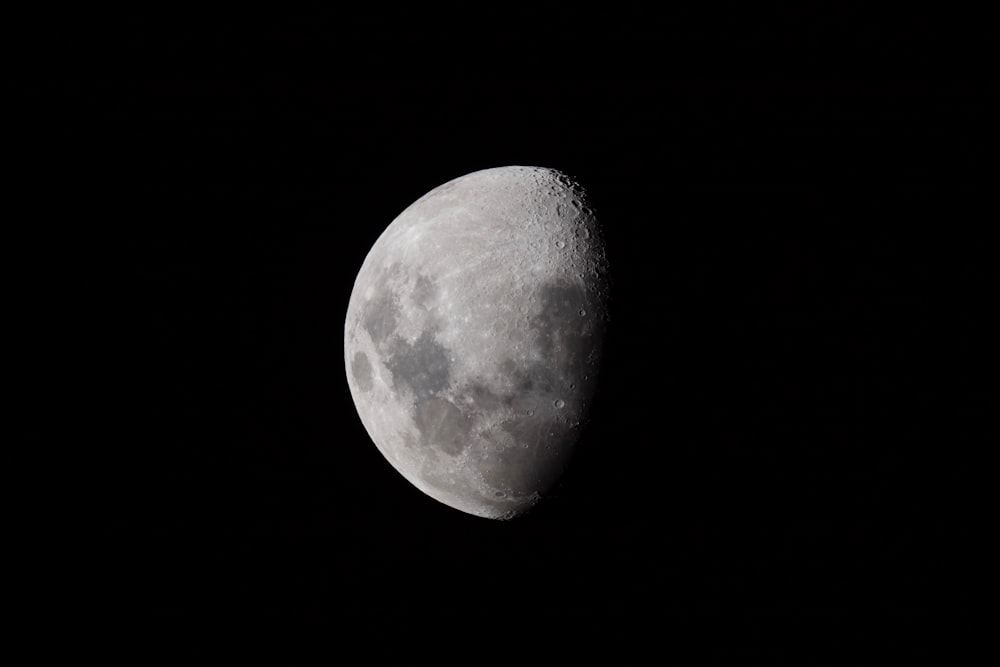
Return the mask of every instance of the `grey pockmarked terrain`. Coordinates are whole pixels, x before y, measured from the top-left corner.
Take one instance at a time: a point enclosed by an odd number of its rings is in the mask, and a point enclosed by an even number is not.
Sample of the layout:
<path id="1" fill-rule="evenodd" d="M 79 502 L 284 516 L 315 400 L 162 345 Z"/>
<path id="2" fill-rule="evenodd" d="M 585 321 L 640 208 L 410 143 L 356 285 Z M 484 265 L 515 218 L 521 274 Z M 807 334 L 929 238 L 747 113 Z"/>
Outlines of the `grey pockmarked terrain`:
<path id="1" fill-rule="evenodd" d="M 582 188 L 560 172 L 535 167 L 507 167 L 477 171 L 439 186 L 402 211 L 375 243 L 356 278 L 345 323 L 345 359 L 348 383 L 361 420 L 381 453 L 405 478 L 428 495 L 456 509 L 488 518 L 511 518 L 533 506 L 562 474 L 594 394 L 607 314 L 607 265 L 598 225 Z"/>

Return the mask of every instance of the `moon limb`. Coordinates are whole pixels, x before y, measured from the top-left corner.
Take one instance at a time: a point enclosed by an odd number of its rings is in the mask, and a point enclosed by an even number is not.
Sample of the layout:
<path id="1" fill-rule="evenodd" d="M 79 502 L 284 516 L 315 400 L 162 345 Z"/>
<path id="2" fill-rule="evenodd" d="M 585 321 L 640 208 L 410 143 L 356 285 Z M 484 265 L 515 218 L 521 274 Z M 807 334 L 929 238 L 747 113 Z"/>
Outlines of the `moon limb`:
<path id="1" fill-rule="evenodd" d="M 399 473 L 423 492 L 452 507 L 479 516 L 510 519 L 534 505 L 561 474 L 576 438 L 576 426 L 586 419 L 600 357 L 607 304 L 606 262 L 600 231 L 582 188 L 558 171 L 532 167 L 505 167 L 474 172 L 433 189 L 397 216 L 372 247 L 356 279 L 345 323 L 345 358 L 348 382 L 360 419 L 379 450 Z"/>

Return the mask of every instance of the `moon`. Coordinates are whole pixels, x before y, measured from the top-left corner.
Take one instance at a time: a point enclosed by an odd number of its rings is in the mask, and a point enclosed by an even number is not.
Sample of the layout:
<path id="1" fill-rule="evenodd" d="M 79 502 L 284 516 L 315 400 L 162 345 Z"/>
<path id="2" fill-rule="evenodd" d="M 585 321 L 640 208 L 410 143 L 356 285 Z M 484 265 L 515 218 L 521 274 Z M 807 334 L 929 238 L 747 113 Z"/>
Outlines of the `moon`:
<path id="1" fill-rule="evenodd" d="M 395 470 L 422 492 L 452 508 L 481 517 L 506 520 L 523 514 L 539 502 L 564 473 L 594 398 L 608 315 L 608 266 L 601 230 L 584 188 L 565 174 L 545 167 L 511 166 L 481 170 L 456 178 L 426 193 L 397 216 L 374 243 L 356 278 L 346 314 L 344 346 L 347 381 L 359 416 L 374 444 Z"/>

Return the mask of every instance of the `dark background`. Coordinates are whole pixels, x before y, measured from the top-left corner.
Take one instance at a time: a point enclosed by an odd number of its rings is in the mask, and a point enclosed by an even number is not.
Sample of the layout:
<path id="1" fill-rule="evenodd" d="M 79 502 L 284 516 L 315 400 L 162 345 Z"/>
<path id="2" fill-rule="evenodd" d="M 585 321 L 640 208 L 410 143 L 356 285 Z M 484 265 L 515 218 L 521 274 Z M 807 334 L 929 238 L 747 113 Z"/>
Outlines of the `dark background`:
<path id="1" fill-rule="evenodd" d="M 314 630 L 319 640 L 280 649 L 331 658 L 354 646 L 378 655 L 460 658 L 465 654 L 589 655 L 678 657 L 826 656 L 862 640 L 890 654 L 924 652 L 934 614 L 964 614 L 972 585 L 959 567 L 968 533 L 958 497 L 972 464 L 964 446 L 978 441 L 987 397 L 976 380 L 980 282 L 986 277 L 985 133 L 989 88 L 962 66 L 976 35 L 918 13 L 882 20 L 849 10 L 707 17 L 616 14 L 545 27 L 557 36 L 544 41 L 523 26 L 533 14 L 513 8 L 482 19 L 456 43 L 409 26 L 425 16 L 342 16 L 330 9 L 276 16 L 244 12 L 88 17 L 57 51 L 66 71 L 45 84 L 52 101 L 39 116 L 48 156 L 38 168 L 66 194 L 51 204 L 95 279 L 75 326 L 86 349 L 83 386 L 86 496 L 80 575 L 92 590 L 85 606 L 115 640 L 153 635 L 142 650 L 190 650 L 201 633 L 247 632 L 224 649 L 254 653 L 277 626 Z M 574 175 L 590 190 L 606 234 L 615 289 L 608 356 L 593 423 L 573 465 L 548 502 L 520 520 L 500 524 L 464 515 L 424 496 L 394 472 L 372 444 L 355 412 L 344 377 L 342 326 L 354 278 L 373 242 L 398 213 L 427 190 L 473 170 L 511 164 L 550 166 Z M 448 79 L 366 78 L 371 65 L 404 68 L 417 56 Z M 623 48 L 636 58 L 631 68 L 596 67 Z M 534 74 L 535 79 L 486 77 L 481 60 L 503 75 Z"/>

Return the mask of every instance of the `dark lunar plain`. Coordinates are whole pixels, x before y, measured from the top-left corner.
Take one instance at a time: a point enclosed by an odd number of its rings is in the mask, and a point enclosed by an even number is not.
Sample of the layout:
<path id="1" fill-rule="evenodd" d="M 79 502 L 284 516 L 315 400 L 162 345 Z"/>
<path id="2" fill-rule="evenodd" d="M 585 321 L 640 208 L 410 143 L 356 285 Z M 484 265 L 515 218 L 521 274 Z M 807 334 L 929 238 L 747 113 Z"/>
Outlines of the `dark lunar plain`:
<path id="1" fill-rule="evenodd" d="M 886 656 L 920 655 L 947 636 L 934 618 L 966 613 L 974 581 L 962 566 L 969 530 L 962 499 L 987 403 L 977 379 L 980 310 L 996 306 L 975 292 L 985 275 L 985 166 L 986 86 L 956 68 L 933 69 L 934 19 L 873 25 L 845 15 L 803 33 L 809 16 L 691 31 L 635 15 L 587 28 L 609 50 L 633 47 L 642 63 L 653 67 L 661 37 L 665 58 L 705 51 L 707 72 L 669 68 L 658 78 L 578 78 L 597 58 L 580 48 L 579 66 L 540 67 L 540 80 L 489 80 L 458 64 L 448 80 L 351 79 L 355 49 L 368 64 L 408 59 L 422 42 L 398 23 L 340 19 L 316 9 L 315 16 L 99 21 L 79 34 L 64 77 L 47 81 L 41 171 L 62 193 L 52 205 L 97 279 L 76 326 L 84 330 L 88 416 L 74 440 L 84 451 L 84 538 L 66 553 L 87 592 L 75 626 L 98 625 L 88 640 L 109 648 L 202 657 L 201 638 L 215 638 L 211 656 L 258 653 L 338 661 L 349 655 L 465 661 L 492 656 L 664 660 L 788 658 L 800 665 L 838 656 L 853 664 L 883 664 Z M 344 318 L 354 278 L 377 236 L 413 200 L 452 178 L 483 168 L 516 164 L 557 168 L 587 186 L 605 232 L 613 286 L 607 355 L 593 419 L 569 471 L 548 499 L 525 517 L 505 523 L 476 518 L 431 500 L 394 472 L 367 436 L 348 393 L 343 357 Z M 461 64 L 477 57 L 470 40 L 438 52 Z M 480 47 L 493 63 L 504 40 L 496 26 Z M 122 68 L 72 66 L 85 57 Z M 290 626 L 304 637 L 286 643 L 276 638 Z M 323 46 L 324 25 L 339 36 L 335 46 Z M 506 73 L 530 72 L 523 56 Z M 535 43 L 516 29 L 514 47 Z"/>

